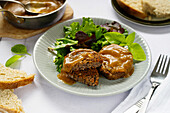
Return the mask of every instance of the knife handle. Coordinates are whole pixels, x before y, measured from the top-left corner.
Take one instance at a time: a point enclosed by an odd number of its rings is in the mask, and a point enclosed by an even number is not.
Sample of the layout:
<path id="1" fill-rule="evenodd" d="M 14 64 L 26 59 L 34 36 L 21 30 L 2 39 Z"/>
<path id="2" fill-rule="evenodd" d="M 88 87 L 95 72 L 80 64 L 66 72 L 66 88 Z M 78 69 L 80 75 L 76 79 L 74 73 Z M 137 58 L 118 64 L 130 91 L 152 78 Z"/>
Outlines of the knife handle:
<path id="1" fill-rule="evenodd" d="M 149 92 L 146 97 L 146 99 L 140 109 L 138 113 L 145 113 L 147 109 L 148 103 L 149 105 L 150 100 L 152 97 L 156 89 L 156 88 L 160 85 L 156 83 L 152 83 L 152 86 Z"/>
<path id="2" fill-rule="evenodd" d="M 143 98 L 137 102 L 132 106 L 125 111 L 124 113 L 137 113 L 145 100 L 145 98 Z"/>

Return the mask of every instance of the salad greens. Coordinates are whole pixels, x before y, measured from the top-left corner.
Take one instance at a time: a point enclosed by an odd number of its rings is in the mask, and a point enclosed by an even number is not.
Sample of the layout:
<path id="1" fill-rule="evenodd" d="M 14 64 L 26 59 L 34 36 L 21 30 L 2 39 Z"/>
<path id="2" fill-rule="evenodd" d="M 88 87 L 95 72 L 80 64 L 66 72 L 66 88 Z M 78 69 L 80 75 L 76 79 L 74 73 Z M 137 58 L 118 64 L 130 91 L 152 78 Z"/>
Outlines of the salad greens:
<path id="1" fill-rule="evenodd" d="M 65 38 L 59 38 L 61 39 L 56 39 L 55 47 L 53 48 L 51 48 L 52 49 L 57 50 L 63 48 L 67 47 L 65 46 L 70 46 L 78 44 L 78 41 Z M 50 49 L 50 46 L 49 48 Z"/>
<path id="2" fill-rule="evenodd" d="M 79 22 L 74 22 L 69 26 L 64 26 L 64 30 L 65 36 L 64 38 L 57 39 L 54 45 L 56 47 L 49 47 L 48 50 L 52 52 L 56 51 L 57 52 L 56 55 L 54 62 L 57 66 L 57 71 L 61 72 L 61 69 L 63 65 L 64 57 L 70 52 L 76 49 L 81 48 L 87 48 L 92 49 L 96 51 L 100 51 L 104 46 L 112 44 L 117 44 L 124 47 L 128 47 L 129 51 L 132 53 L 134 60 L 141 61 L 142 61 L 146 60 L 146 56 L 144 51 L 141 46 L 137 43 L 134 43 L 135 35 L 135 33 L 134 32 L 130 34 L 129 34 L 127 30 L 123 28 L 122 27 L 119 23 L 115 22 L 115 21 L 111 23 L 107 23 L 102 25 L 95 25 L 92 19 L 83 17 L 83 20 L 81 25 L 80 26 Z"/>
<path id="3" fill-rule="evenodd" d="M 55 65 L 57 65 L 57 71 L 60 72 L 61 72 L 61 68 L 63 67 L 64 56 L 68 55 L 66 54 L 70 52 L 70 49 L 68 48 L 64 49 L 66 48 L 62 48 L 57 50 L 57 54 L 54 61 Z"/>
<path id="4" fill-rule="evenodd" d="M 80 22 L 74 22 L 69 26 L 64 26 L 64 28 L 65 38 L 74 39 L 76 38 L 76 33 L 79 31 L 81 31 L 87 34 L 89 37 L 92 36 L 93 32 L 95 35 L 97 40 L 98 39 L 99 39 L 105 31 L 106 32 L 107 32 L 105 28 L 104 30 L 103 28 L 99 26 L 94 24 L 93 20 L 90 18 L 84 18 L 83 16 L 83 21 L 81 26 L 79 23 Z"/>
<path id="5" fill-rule="evenodd" d="M 70 52 L 76 50 L 71 46 L 74 45 L 78 44 L 78 41 L 72 40 L 66 38 L 63 38 L 59 39 L 55 39 L 57 40 L 55 44 L 55 47 L 54 48 L 50 47 L 47 49 L 56 56 L 53 62 L 55 63 L 56 66 L 57 64 L 57 71 L 60 72 L 61 72 L 61 68 L 63 67 L 64 56 L 65 56 Z M 57 53 L 57 54 L 54 52 L 55 50 Z"/>

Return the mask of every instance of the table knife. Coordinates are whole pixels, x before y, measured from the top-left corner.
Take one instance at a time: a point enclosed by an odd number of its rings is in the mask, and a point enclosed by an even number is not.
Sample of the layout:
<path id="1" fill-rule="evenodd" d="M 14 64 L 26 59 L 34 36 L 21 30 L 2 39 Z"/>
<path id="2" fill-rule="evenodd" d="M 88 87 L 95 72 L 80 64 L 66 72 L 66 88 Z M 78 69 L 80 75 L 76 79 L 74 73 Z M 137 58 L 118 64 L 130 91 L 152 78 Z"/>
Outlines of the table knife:
<path id="1" fill-rule="evenodd" d="M 137 102 L 132 106 L 125 111 L 124 113 L 138 113 L 138 112 L 142 105 L 145 100 L 145 98 L 143 98 Z"/>

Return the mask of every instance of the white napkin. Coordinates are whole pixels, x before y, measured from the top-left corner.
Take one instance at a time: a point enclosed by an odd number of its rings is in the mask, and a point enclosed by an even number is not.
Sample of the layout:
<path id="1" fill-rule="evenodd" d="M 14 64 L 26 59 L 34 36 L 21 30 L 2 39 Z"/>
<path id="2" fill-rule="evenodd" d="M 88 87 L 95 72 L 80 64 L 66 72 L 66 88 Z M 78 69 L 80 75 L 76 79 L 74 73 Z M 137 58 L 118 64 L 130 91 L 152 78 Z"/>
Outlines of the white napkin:
<path id="1" fill-rule="evenodd" d="M 170 79 L 170 71 L 168 75 L 162 84 L 157 88 L 150 102 L 146 113 L 170 113 L 170 109 L 169 104 L 170 106 L 170 87 L 169 83 Z M 119 104 L 111 113 L 121 113 L 125 112 L 125 111 L 139 100 L 145 96 L 146 96 L 149 91 L 149 90 L 151 87 L 151 85 L 149 81 L 149 77 L 151 73 L 151 70 L 148 74 L 148 75 L 143 81 L 133 88 L 129 94 L 124 101 Z"/>

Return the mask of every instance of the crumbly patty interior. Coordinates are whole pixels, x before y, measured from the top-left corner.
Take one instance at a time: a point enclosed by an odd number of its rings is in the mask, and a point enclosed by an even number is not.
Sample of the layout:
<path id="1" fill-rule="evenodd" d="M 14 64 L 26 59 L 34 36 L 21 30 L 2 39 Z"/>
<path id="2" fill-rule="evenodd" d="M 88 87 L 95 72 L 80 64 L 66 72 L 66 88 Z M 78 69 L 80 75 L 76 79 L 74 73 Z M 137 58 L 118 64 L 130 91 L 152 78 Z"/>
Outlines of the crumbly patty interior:
<path id="1" fill-rule="evenodd" d="M 71 73 L 67 73 L 69 77 L 70 77 L 75 80 L 82 83 L 86 84 L 90 86 L 97 86 L 98 84 L 99 78 L 99 74 L 97 69 L 95 68 L 93 69 L 87 69 L 83 70 L 75 71 Z"/>
<path id="2" fill-rule="evenodd" d="M 89 61 L 85 59 L 85 60 L 80 61 L 80 62 L 75 65 L 74 66 L 72 69 L 72 71 L 84 70 L 88 68 L 90 69 L 91 68 L 96 68 L 101 66 L 101 62 L 93 61 Z M 97 57 L 96 59 L 98 59 Z"/>
<path id="3" fill-rule="evenodd" d="M 22 79 L 28 77 L 28 74 L 27 76 L 26 72 L 14 69 L 9 68 L 4 66 L 1 64 L 0 65 L 0 81 L 15 81 L 19 79 Z"/>
<path id="4" fill-rule="evenodd" d="M 9 89 L 1 90 L 0 88 L 0 106 L 2 106 L 6 108 L 13 109 L 18 111 L 22 111 L 23 109 L 21 103 L 22 103 L 21 100 L 19 100 L 17 96 L 12 92 L 14 91 Z"/>

